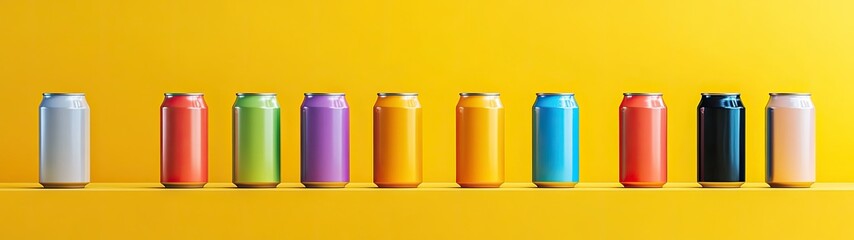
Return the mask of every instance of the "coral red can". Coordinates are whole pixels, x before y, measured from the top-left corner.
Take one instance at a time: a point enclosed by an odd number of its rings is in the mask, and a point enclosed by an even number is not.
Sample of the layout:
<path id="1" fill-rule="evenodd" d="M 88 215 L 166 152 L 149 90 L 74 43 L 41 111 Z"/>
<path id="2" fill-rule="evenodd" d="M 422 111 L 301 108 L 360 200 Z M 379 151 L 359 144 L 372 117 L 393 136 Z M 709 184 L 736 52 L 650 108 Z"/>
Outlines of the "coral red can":
<path id="1" fill-rule="evenodd" d="M 202 187 L 207 183 L 208 177 L 208 110 L 202 93 L 166 93 L 161 108 L 161 183 L 168 188 L 193 188 Z"/>
<path id="2" fill-rule="evenodd" d="M 667 181 L 667 111 L 661 93 L 625 93 L 620 108 L 619 116 L 620 132 L 620 183 L 625 187 L 662 187 Z"/>

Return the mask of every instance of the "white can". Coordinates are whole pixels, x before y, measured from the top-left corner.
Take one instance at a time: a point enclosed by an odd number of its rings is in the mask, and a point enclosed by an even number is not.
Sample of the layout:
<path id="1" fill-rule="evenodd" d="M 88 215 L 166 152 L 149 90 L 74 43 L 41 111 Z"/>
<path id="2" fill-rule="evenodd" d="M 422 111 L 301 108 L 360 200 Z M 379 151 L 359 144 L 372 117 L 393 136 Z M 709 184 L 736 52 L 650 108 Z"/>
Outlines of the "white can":
<path id="1" fill-rule="evenodd" d="M 83 188 L 90 182 L 90 110 L 83 93 L 44 93 L 39 112 L 40 132 L 40 160 L 39 164 L 40 172 L 39 182 L 46 188 Z"/>

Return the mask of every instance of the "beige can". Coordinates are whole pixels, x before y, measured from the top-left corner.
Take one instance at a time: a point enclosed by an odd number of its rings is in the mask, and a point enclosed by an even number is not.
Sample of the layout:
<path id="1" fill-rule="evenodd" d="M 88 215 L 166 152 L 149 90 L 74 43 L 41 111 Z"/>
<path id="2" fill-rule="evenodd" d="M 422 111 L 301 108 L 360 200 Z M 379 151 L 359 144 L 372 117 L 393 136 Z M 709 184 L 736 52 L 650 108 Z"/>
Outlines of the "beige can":
<path id="1" fill-rule="evenodd" d="M 766 182 L 772 187 L 810 187 L 816 180 L 815 168 L 815 109 L 809 93 L 770 93 L 770 98 L 766 107 Z"/>

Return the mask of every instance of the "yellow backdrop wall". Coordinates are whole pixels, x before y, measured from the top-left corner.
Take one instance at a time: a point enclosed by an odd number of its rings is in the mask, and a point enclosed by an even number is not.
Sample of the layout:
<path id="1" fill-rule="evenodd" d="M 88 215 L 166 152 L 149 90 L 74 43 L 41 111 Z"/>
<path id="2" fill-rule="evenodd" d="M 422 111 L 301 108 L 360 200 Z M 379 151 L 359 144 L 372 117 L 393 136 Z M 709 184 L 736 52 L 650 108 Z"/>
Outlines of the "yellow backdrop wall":
<path id="1" fill-rule="evenodd" d="M 854 83 L 854 2 L 842 0 L 816 1 L 678 1 L 451 1 L 133 1 L 0 1 L 0 103 L 0 152 L 4 153 L 0 173 L 1 182 L 36 182 L 38 178 L 38 104 L 44 91 L 85 91 L 92 110 L 92 182 L 157 182 L 159 178 L 159 106 L 164 92 L 179 91 L 205 92 L 210 109 L 210 181 L 231 181 L 231 106 L 236 91 L 278 92 L 282 110 L 282 180 L 295 183 L 299 178 L 299 107 L 303 92 L 324 91 L 346 92 L 351 108 L 352 182 L 371 182 L 371 109 L 376 92 L 395 91 L 419 92 L 424 109 L 424 181 L 454 182 L 454 106 L 461 91 L 500 91 L 506 107 L 506 177 L 511 182 L 530 181 L 531 109 L 535 92 L 575 92 L 581 108 L 581 182 L 617 181 L 618 166 L 618 106 L 624 91 L 663 91 L 669 110 L 669 181 L 696 181 L 696 108 L 700 92 L 741 92 L 747 109 L 747 181 L 764 181 L 764 107 L 770 91 L 812 92 L 817 109 L 817 175 L 819 181 L 853 181 L 849 136 L 854 135 L 849 100 Z"/>

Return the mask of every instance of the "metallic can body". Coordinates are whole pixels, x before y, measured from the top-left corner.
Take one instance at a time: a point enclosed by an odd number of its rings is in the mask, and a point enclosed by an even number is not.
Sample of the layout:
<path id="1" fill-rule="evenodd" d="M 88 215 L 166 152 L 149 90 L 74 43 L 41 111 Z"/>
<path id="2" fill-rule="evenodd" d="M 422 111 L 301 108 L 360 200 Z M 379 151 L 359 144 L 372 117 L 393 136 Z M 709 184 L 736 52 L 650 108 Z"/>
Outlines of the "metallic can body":
<path id="1" fill-rule="evenodd" d="M 815 170 L 815 109 L 809 94 L 796 94 L 772 93 L 766 107 L 766 182 L 772 187 L 809 187 L 816 181 Z"/>
<path id="2" fill-rule="evenodd" d="M 239 187 L 276 187 L 280 182 L 280 108 L 275 94 L 238 93 L 233 108 L 233 183 Z"/>
<path id="3" fill-rule="evenodd" d="M 373 108 L 373 130 L 374 136 L 373 155 L 374 183 L 379 187 L 417 187 L 422 181 L 422 116 L 421 107 L 417 94 L 405 95 L 396 94 L 392 95 L 380 93 Z"/>
<path id="4" fill-rule="evenodd" d="M 456 108 L 456 181 L 462 187 L 499 187 L 504 181 L 504 108 L 497 94 L 482 94 L 462 93 Z"/>
<path id="5" fill-rule="evenodd" d="M 662 187 L 667 181 L 667 110 L 661 94 L 625 93 L 622 101 L 619 114 L 620 134 L 620 182 L 625 187 Z"/>
<path id="6" fill-rule="evenodd" d="M 166 93 L 161 108 L 161 183 L 168 188 L 187 188 L 202 187 L 208 182 L 208 110 L 202 94 Z"/>
<path id="7" fill-rule="evenodd" d="M 90 110 L 84 94 L 45 93 L 39 107 L 39 145 L 40 149 L 39 160 L 39 182 L 46 188 L 83 188 L 90 182 Z"/>
<path id="8" fill-rule="evenodd" d="M 532 109 L 533 142 L 532 147 L 533 160 L 532 169 L 532 181 L 539 187 L 574 187 L 579 180 L 579 109 L 573 94 L 538 94 Z"/>
<path id="9" fill-rule="evenodd" d="M 307 187 L 344 187 L 349 181 L 349 109 L 344 94 L 323 94 L 307 93 L 301 106 L 301 182 Z"/>
<path id="10" fill-rule="evenodd" d="M 745 108 L 739 94 L 702 94 L 701 100 L 698 106 L 697 121 L 697 180 L 704 187 L 740 187 L 745 180 Z"/>

